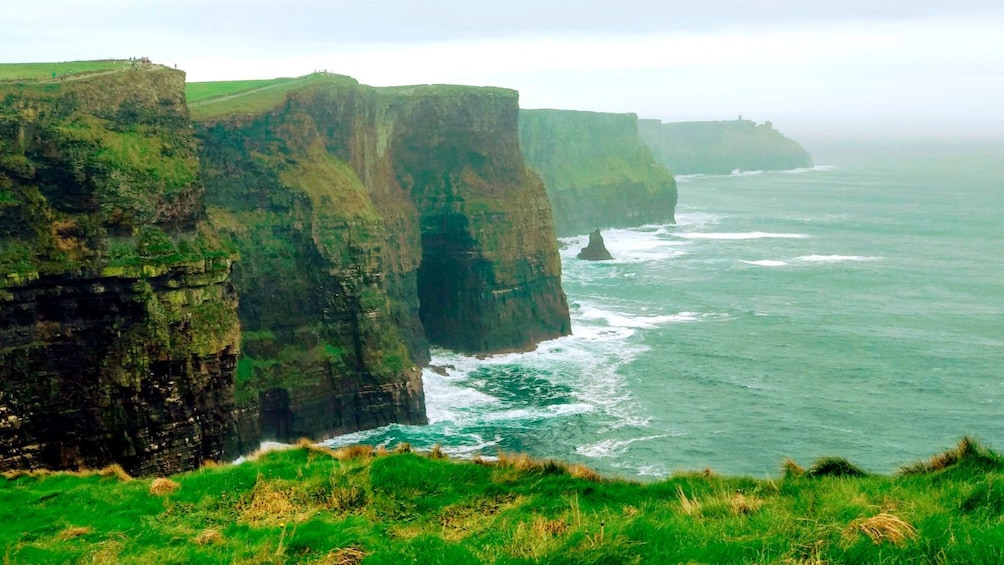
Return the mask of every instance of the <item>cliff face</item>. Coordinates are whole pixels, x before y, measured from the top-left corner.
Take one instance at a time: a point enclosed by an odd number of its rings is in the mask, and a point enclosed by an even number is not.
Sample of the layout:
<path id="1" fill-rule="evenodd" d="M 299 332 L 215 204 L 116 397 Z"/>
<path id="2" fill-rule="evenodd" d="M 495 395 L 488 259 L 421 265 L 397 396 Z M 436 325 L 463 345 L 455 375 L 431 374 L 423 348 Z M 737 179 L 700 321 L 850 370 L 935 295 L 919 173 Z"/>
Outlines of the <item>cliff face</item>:
<path id="1" fill-rule="evenodd" d="M 240 351 L 235 291 L 230 283 L 231 256 L 204 222 L 203 188 L 184 95 L 184 73 L 145 64 L 135 69 L 62 82 L 0 84 L 0 470 L 19 468 L 78 468 L 120 463 L 129 473 L 148 474 L 182 471 L 222 456 L 224 438 L 232 426 L 234 368 Z"/>
<path id="2" fill-rule="evenodd" d="M 759 125 L 751 121 L 742 119 L 733 121 L 720 121 L 663 123 L 658 120 L 639 120 L 639 131 L 645 142 L 650 146 L 658 161 L 669 168 L 676 174 L 728 174 L 735 170 L 785 170 L 813 166 L 812 157 L 798 143 L 786 137 L 776 130 L 769 121 Z"/>
<path id="3" fill-rule="evenodd" d="M 649 149 L 639 138 L 637 117 L 633 114 L 612 114 L 559 110 L 522 110 L 519 119 L 520 144 L 528 165 L 540 174 L 544 182 L 553 210 L 558 235 L 573 235 L 591 232 L 596 227 L 626 227 L 652 223 L 673 222 L 677 195 L 675 182 L 669 171 L 655 161 Z"/>
<path id="4" fill-rule="evenodd" d="M 345 77 L 314 75 L 291 81 L 279 97 L 274 89 L 194 103 L 212 221 L 241 251 L 242 260 L 233 275 L 241 297 L 240 314 L 245 341 L 237 388 L 242 410 L 241 448 L 254 444 L 259 437 L 285 439 L 315 437 L 397 422 L 424 423 L 424 397 L 417 367 L 428 360 L 428 341 L 470 353 L 531 348 L 537 341 L 568 333 L 569 325 L 549 211 L 539 180 L 524 167 L 516 138 L 517 95 L 510 91 L 456 87 L 370 88 Z"/>

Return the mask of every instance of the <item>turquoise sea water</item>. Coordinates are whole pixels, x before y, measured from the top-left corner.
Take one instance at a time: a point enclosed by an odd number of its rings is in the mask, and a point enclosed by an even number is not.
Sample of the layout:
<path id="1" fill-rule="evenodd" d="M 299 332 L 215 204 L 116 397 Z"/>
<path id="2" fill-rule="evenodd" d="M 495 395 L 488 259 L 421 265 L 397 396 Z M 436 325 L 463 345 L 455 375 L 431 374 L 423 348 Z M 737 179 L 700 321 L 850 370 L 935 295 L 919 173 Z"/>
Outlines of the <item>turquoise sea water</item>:
<path id="1" fill-rule="evenodd" d="M 436 350 L 433 363 L 447 367 L 446 376 L 425 370 L 425 384 L 431 425 L 423 427 L 394 426 L 337 438 L 331 444 L 408 442 L 424 450 L 439 442 L 452 455 L 493 455 L 500 449 L 585 463 L 604 472 L 638 479 L 709 467 L 718 472 L 774 476 L 784 456 L 805 464 L 822 455 L 842 455 L 870 470 L 884 472 L 934 453 L 970 433 L 998 450 L 1004 448 L 1004 153 L 1002 145 L 899 144 L 836 144 L 813 150 L 818 167 L 810 170 L 679 178 L 678 223 L 604 232 L 614 262 L 590 263 L 573 258 L 587 237 L 563 239 L 564 286 L 571 305 L 574 335 L 542 344 L 535 352 L 476 359 Z"/>

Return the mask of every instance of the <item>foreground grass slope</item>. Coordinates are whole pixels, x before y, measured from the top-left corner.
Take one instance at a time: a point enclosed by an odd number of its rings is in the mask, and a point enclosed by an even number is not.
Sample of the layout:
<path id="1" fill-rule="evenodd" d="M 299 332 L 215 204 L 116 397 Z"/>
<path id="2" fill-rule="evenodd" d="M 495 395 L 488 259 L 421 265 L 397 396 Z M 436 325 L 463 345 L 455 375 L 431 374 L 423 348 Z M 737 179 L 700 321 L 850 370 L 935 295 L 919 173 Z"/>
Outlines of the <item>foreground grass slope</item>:
<path id="1" fill-rule="evenodd" d="M 1004 559 L 1004 459 L 968 439 L 957 447 L 893 476 L 868 475 L 841 459 L 822 460 L 806 470 L 788 461 L 783 477 L 774 480 L 715 476 L 712 472 L 678 475 L 652 485 L 602 479 L 585 468 L 503 454 L 498 461 L 452 461 L 437 453 L 421 455 L 403 449 L 384 455 L 362 446 L 334 452 L 310 447 L 266 454 L 251 463 L 207 468 L 168 479 L 130 480 L 120 473 L 11 475 L 0 484 L 0 537 L 5 563 L 451 563 L 1001 563 Z"/>

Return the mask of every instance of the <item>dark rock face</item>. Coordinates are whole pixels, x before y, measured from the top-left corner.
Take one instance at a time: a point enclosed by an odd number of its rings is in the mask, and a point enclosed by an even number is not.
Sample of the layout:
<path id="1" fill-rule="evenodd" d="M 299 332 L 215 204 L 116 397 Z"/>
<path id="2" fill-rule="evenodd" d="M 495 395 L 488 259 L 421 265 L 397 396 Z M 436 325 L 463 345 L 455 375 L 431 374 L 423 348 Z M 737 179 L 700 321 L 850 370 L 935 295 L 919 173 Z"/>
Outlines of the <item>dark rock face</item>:
<path id="1" fill-rule="evenodd" d="M 558 235 L 565 236 L 587 233 L 594 227 L 628 227 L 651 223 L 674 222 L 677 193 L 675 181 L 669 171 L 655 161 L 649 149 L 639 138 L 637 116 L 633 114 L 613 114 L 560 110 L 521 110 L 519 121 L 520 144 L 528 165 L 541 175 L 552 207 Z"/>
<path id="2" fill-rule="evenodd" d="M 397 422 L 425 423 L 424 396 L 417 367 L 429 362 L 428 341 L 466 352 L 489 352 L 532 348 L 538 341 L 567 334 L 570 326 L 548 205 L 540 181 L 524 166 L 516 137 L 517 98 L 513 91 L 459 87 L 370 88 L 345 77 L 319 74 L 288 95 L 281 105 L 253 115 L 205 114 L 197 120 L 212 222 L 227 234 L 243 257 L 233 276 L 241 296 L 240 315 L 246 341 L 237 386 L 242 422 L 235 449 L 253 447 L 259 438 L 320 437 Z"/>
<path id="3" fill-rule="evenodd" d="M 732 121 L 718 121 L 663 123 L 658 120 L 639 120 L 639 131 L 642 138 L 651 148 L 658 161 L 677 174 L 728 174 L 735 170 L 785 170 L 814 166 L 810 154 L 796 142 L 778 132 L 769 121 L 759 125 L 752 121 L 739 119 Z"/>
<path id="4" fill-rule="evenodd" d="M 606 248 L 599 227 L 590 233 L 588 245 L 581 250 L 577 255 L 578 259 L 595 261 L 612 260 L 613 258 Z"/>
<path id="5" fill-rule="evenodd" d="M 0 87 L 0 275 L 0 470 L 14 469 L 99 467 L 118 462 L 131 474 L 161 474 L 188 470 L 222 456 L 225 437 L 233 427 L 233 383 L 240 342 L 235 293 L 230 281 L 231 257 L 204 223 L 203 190 L 184 95 L 184 74 L 156 66 L 51 85 L 25 84 Z"/>

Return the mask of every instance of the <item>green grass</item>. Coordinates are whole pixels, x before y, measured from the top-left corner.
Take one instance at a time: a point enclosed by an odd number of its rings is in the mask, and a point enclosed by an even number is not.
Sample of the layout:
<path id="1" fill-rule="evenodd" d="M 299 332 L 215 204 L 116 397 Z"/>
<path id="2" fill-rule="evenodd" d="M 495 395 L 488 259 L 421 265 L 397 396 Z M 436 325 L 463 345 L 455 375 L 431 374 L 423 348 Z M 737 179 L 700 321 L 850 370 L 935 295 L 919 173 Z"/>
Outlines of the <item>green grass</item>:
<path id="1" fill-rule="evenodd" d="M 172 477 L 174 484 L 146 479 L 125 481 L 110 472 L 87 476 L 64 474 L 12 475 L 0 484 L 0 542 L 6 563 L 450 563 L 801 563 L 1000 563 L 1004 556 L 1004 461 L 997 455 L 966 439 L 958 447 L 895 476 L 811 475 L 789 461 L 785 475 L 771 479 L 717 476 L 709 472 L 677 475 L 651 485 L 604 479 L 581 467 L 503 454 L 498 461 L 453 461 L 438 452 L 416 455 L 405 446 L 391 454 L 363 446 L 335 451 L 309 447 L 267 454 L 250 463 L 213 467 Z"/>
<path id="2" fill-rule="evenodd" d="M 0 81 L 30 81 L 52 79 L 53 72 L 59 77 L 67 75 L 76 75 L 108 71 L 129 69 L 133 63 L 127 60 L 96 60 L 92 61 L 55 62 L 41 63 L 14 63 L 0 64 Z"/>
<path id="3" fill-rule="evenodd" d="M 230 95 L 267 86 L 283 84 L 295 80 L 291 78 L 276 78 L 272 79 L 232 81 L 193 82 L 186 83 L 186 98 L 189 103 L 193 103 L 220 96 Z"/>
<path id="4" fill-rule="evenodd" d="M 355 82 L 352 78 L 324 73 L 316 73 L 294 78 L 281 78 L 266 80 L 228 81 L 197 83 L 187 83 L 186 94 L 192 118 L 196 120 L 205 120 L 237 114 L 255 114 L 275 108 L 286 100 L 288 93 L 309 86 L 329 82 L 336 83 L 348 81 Z"/>

